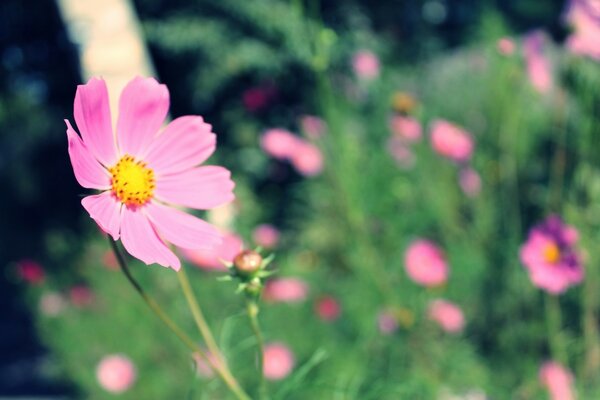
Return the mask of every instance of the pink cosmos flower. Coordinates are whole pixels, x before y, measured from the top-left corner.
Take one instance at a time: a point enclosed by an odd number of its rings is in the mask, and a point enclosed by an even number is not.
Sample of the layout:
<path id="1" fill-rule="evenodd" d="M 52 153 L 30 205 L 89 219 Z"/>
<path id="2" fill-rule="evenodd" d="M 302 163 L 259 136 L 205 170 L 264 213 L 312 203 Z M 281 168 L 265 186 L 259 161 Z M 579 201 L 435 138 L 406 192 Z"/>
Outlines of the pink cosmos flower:
<path id="1" fill-rule="evenodd" d="M 396 162 L 397 166 L 404 169 L 408 169 L 414 166 L 415 162 L 415 156 L 412 151 L 408 146 L 405 140 L 395 135 L 390 137 L 387 143 L 387 147 L 390 154 Z"/>
<path id="2" fill-rule="evenodd" d="M 214 152 L 216 140 L 210 126 L 200 116 L 186 116 L 175 119 L 159 132 L 166 117 L 169 105 L 169 90 L 154 79 L 137 77 L 128 83 L 121 94 L 115 135 L 112 128 L 106 83 L 102 79 L 92 78 L 87 84 L 78 86 L 74 104 L 74 114 L 81 138 L 66 119 L 69 154 L 77 181 L 84 187 L 101 191 L 101 193 L 85 197 L 82 201 L 83 206 L 102 229 L 116 240 L 120 238 L 127 252 L 149 265 L 155 263 L 178 270 L 181 262 L 165 242 L 187 249 L 210 248 L 221 242 L 221 235 L 213 226 L 196 217 L 182 211 L 177 207 L 187 207 L 206 210 L 234 200 L 232 183 L 229 170 L 216 166 L 196 167 Z"/>
<path id="3" fill-rule="evenodd" d="M 206 378 L 211 378 L 215 375 L 212 364 L 214 363 L 216 364 L 219 362 L 217 357 L 210 352 L 209 351 L 205 351 L 206 356 L 211 360 L 209 361 L 206 360 L 197 353 L 193 353 L 193 357 L 196 363 L 196 369 L 199 376 Z"/>
<path id="4" fill-rule="evenodd" d="M 288 303 L 299 302 L 305 300 L 307 296 L 309 288 L 306 282 L 297 278 L 275 278 L 268 281 L 267 282 L 264 289 L 263 295 L 264 301 L 275 302 L 284 302 Z"/>
<path id="5" fill-rule="evenodd" d="M 481 179 L 478 173 L 474 169 L 470 168 L 461 169 L 459 176 L 459 183 L 461 188 L 466 195 L 470 197 L 474 197 L 478 195 L 481 189 Z"/>
<path id="6" fill-rule="evenodd" d="M 431 126 L 431 142 L 434 150 L 441 155 L 457 162 L 467 162 L 471 157 L 474 147 L 473 139 L 468 132 L 456 125 L 445 120 L 434 120 Z"/>
<path id="7" fill-rule="evenodd" d="M 497 43 L 497 48 L 499 53 L 503 55 L 508 56 L 513 54 L 515 50 L 515 44 L 513 40 L 507 37 L 502 37 L 504 38 L 499 39 Z"/>
<path id="8" fill-rule="evenodd" d="M 566 17 L 567 20 L 574 30 L 567 40 L 567 47 L 572 53 L 587 56 L 600 61 L 600 3 L 596 0 L 571 0 L 567 8 Z"/>
<path id="9" fill-rule="evenodd" d="M 580 283 L 583 279 L 584 273 L 578 252 L 575 247 L 578 237 L 578 232 L 574 227 L 564 224 L 560 217 L 553 215 L 548 217 L 545 221 L 531 229 L 526 243 L 521 247 L 520 254 L 521 261 L 529 271 L 530 279 L 534 285 L 552 294 L 561 294 L 571 286 Z"/>
<path id="10" fill-rule="evenodd" d="M 395 315 L 392 311 L 388 310 L 384 310 L 378 314 L 377 318 L 377 322 L 378 328 L 381 333 L 385 335 L 389 335 L 393 333 L 398 330 L 399 324 L 397 319 Z"/>
<path id="11" fill-rule="evenodd" d="M 45 273 L 43 268 L 40 264 L 35 261 L 27 259 L 23 259 L 17 263 L 17 272 L 20 278 L 24 281 L 30 284 L 35 285 L 39 285 L 45 281 Z"/>
<path id="12" fill-rule="evenodd" d="M 263 373 L 266 379 L 271 380 L 280 380 L 286 377 L 293 370 L 295 362 L 293 354 L 289 348 L 284 344 L 279 342 L 275 342 L 266 345 L 264 349 L 263 358 L 264 358 L 263 367 Z"/>
<path id="13" fill-rule="evenodd" d="M 305 115 L 300 118 L 300 123 L 302 130 L 308 138 L 315 140 L 318 139 L 324 135 L 327 128 L 325 122 L 320 118 L 315 116 L 309 115 Z"/>
<path id="14" fill-rule="evenodd" d="M 315 307 L 315 310 L 320 319 L 324 321 L 330 322 L 338 319 L 341 314 L 341 307 L 338 301 L 332 296 L 324 296 L 317 300 Z"/>
<path id="15" fill-rule="evenodd" d="M 223 262 L 232 262 L 236 255 L 240 253 L 243 249 L 243 242 L 240 236 L 233 233 L 224 233 L 222 242 L 218 245 L 210 249 L 199 249 L 195 250 L 185 249 L 181 249 L 182 256 L 191 263 L 203 269 L 210 270 L 225 270 L 227 269 Z"/>
<path id="16" fill-rule="evenodd" d="M 410 244 L 405 253 L 405 266 L 408 276 L 415 282 L 421 285 L 429 287 L 433 287 L 441 285 L 446 282 L 448 275 L 448 267 L 443 252 L 437 245 L 430 241 L 423 239 L 417 239 Z"/>
<path id="17" fill-rule="evenodd" d="M 572 373 L 564 366 L 556 362 L 551 361 L 549 362 L 545 362 L 541 367 L 539 373 L 539 378 L 542 385 L 546 387 L 549 392 L 551 400 L 575 400 L 575 395 L 572 387 L 574 379 Z"/>
<path id="18" fill-rule="evenodd" d="M 288 159 L 294 154 L 296 146 L 300 143 L 300 139 L 290 131 L 280 128 L 273 128 L 266 131 L 261 138 L 261 145 L 264 151 L 273 157 L 280 160 Z"/>
<path id="19" fill-rule="evenodd" d="M 553 81 L 551 67 L 549 59 L 544 55 L 544 45 L 546 41 L 546 37 L 544 32 L 540 30 L 536 30 L 525 37 L 523 44 L 523 50 L 527 65 L 527 70 L 530 81 L 535 90 L 542 94 L 546 93 L 553 87 Z"/>
<path id="20" fill-rule="evenodd" d="M 428 309 L 428 318 L 436 323 L 445 331 L 449 333 L 457 333 L 463 330 L 465 322 L 462 310 L 455 304 L 445 300 L 438 299 L 430 302 Z"/>
<path id="21" fill-rule="evenodd" d="M 379 73 L 380 66 L 378 57 L 372 52 L 368 50 L 360 50 L 353 55 L 352 61 L 352 65 L 355 73 L 360 79 L 370 80 L 378 77 Z"/>
<path id="22" fill-rule="evenodd" d="M 130 359 L 126 356 L 122 354 L 114 354 L 103 357 L 96 369 L 96 375 L 98 382 L 102 388 L 111 393 L 122 393 L 129 389 L 133 384 L 136 379 L 136 368 Z"/>
<path id="23" fill-rule="evenodd" d="M 406 142 L 416 142 L 420 140 L 422 135 L 422 130 L 420 122 L 416 119 L 412 117 L 399 115 L 394 115 L 390 120 L 390 128 L 392 132 L 395 136 Z"/>
<path id="24" fill-rule="evenodd" d="M 323 157 L 319 148 L 311 143 L 301 141 L 296 146 L 290 160 L 295 169 L 301 174 L 305 176 L 314 176 L 319 174 L 323 168 Z"/>
<path id="25" fill-rule="evenodd" d="M 86 286 L 82 285 L 77 285 L 70 288 L 69 293 L 69 297 L 72 304 L 77 307 L 83 307 L 90 306 L 94 301 L 94 295 L 90 288 Z"/>
<path id="26" fill-rule="evenodd" d="M 272 225 L 268 224 L 263 224 L 256 227 L 253 232 L 253 239 L 256 244 L 264 248 L 269 249 L 276 247 L 279 241 L 280 235 L 279 230 Z"/>

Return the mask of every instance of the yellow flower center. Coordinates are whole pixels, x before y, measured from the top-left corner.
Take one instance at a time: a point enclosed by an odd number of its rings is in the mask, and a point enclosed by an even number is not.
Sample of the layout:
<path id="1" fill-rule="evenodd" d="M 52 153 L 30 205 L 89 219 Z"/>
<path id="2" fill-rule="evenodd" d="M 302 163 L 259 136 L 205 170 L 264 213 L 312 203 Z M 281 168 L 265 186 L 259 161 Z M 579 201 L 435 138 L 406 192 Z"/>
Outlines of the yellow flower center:
<path id="1" fill-rule="evenodd" d="M 152 198 L 155 187 L 154 171 L 147 167 L 146 163 L 135 160 L 131 155 L 125 155 L 112 167 L 108 169 L 111 175 L 112 193 L 124 204 L 128 206 L 140 206 L 145 204 Z"/>
<path id="2" fill-rule="evenodd" d="M 543 256 L 546 262 L 553 264 L 559 261 L 561 255 L 560 250 L 556 244 L 552 243 L 547 245 L 546 245 L 543 251 Z"/>

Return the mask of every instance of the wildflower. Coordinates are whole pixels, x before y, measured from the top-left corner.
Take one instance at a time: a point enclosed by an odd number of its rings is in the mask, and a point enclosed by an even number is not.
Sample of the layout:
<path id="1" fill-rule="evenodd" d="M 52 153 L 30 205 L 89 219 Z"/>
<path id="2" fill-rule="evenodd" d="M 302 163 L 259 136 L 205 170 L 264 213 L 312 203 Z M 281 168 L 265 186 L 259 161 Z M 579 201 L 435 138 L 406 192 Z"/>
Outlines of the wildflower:
<path id="1" fill-rule="evenodd" d="M 546 93 L 552 88 L 553 82 L 551 68 L 549 59 L 544 55 L 544 45 L 547 39 L 543 31 L 537 30 L 524 37 L 523 49 L 527 65 L 527 72 L 531 83 L 535 90 L 542 94 Z"/>
<path id="2" fill-rule="evenodd" d="M 481 179 L 478 173 L 474 169 L 470 168 L 465 168 L 460 170 L 459 177 L 459 183 L 461 188 L 466 195 L 470 197 L 474 197 L 478 195 L 481 189 Z"/>
<path id="3" fill-rule="evenodd" d="M 209 126 L 198 116 L 186 116 L 175 119 L 159 134 L 160 128 L 164 121 L 169 107 L 169 93 L 167 88 L 152 78 L 137 77 L 127 84 L 121 95 L 115 136 L 112 129 L 107 89 L 104 80 L 93 78 L 86 84 L 78 86 L 74 104 L 74 113 L 81 138 L 66 119 L 69 152 L 76 179 L 83 187 L 100 190 L 100 194 L 84 197 L 82 204 L 99 226 L 115 240 L 121 239 L 126 250 L 133 256 L 148 264 L 155 263 L 178 270 L 181 260 L 166 246 L 165 241 L 186 249 L 209 248 L 220 243 L 221 235 L 213 226 L 172 206 L 180 206 L 201 209 L 210 209 L 233 200 L 233 184 L 228 170 L 217 166 L 196 167 L 214 152 L 216 139 Z"/>
<path id="4" fill-rule="evenodd" d="M 409 93 L 405 92 L 395 92 L 392 97 L 392 108 L 397 112 L 403 114 L 408 114 L 412 112 L 417 107 L 418 103 L 414 96 Z"/>
<path id="5" fill-rule="evenodd" d="M 341 314 L 341 307 L 338 301 L 332 296 L 324 296 L 317 300 L 315 307 L 315 311 L 321 320 L 329 322 L 336 320 Z"/>
<path id="6" fill-rule="evenodd" d="M 263 364 L 263 373 L 266 379 L 273 380 L 280 380 L 286 377 L 292 371 L 295 362 L 294 357 L 290 349 L 283 343 L 276 342 L 265 345 L 263 356 L 264 361 Z"/>
<path id="7" fill-rule="evenodd" d="M 235 256 L 233 262 L 235 269 L 239 274 L 244 275 L 251 275 L 258 271 L 262 267 L 263 259 L 261 255 L 257 252 L 253 250 L 244 250 Z"/>
<path id="8" fill-rule="evenodd" d="M 394 313 L 388 310 L 384 310 L 377 315 L 377 325 L 380 332 L 385 335 L 389 335 L 393 333 L 397 330 L 399 326 L 398 321 Z"/>
<path id="9" fill-rule="evenodd" d="M 48 292 L 43 294 L 40 298 L 39 304 L 39 308 L 40 312 L 46 316 L 50 317 L 54 317 L 59 315 L 65 308 L 66 304 L 64 297 L 58 293 L 54 292 Z"/>
<path id="10" fill-rule="evenodd" d="M 289 131 L 281 128 L 273 128 L 264 132 L 263 136 L 261 138 L 261 145 L 264 151 L 276 159 L 283 160 L 290 158 L 299 142 L 299 138 Z"/>
<path id="11" fill-rule="evenodd" d="M 182 256 L 191 263 L 203 269 L 210 270 L 226 270 L 225 262 L 232 263 L 236 255 L 242 251 L 243 247 L 243 241 L 239 236 L 233 233 L 224 233 L 222 243 L 210 249 L 199 249 L 197 250 L 181 249 Z"/>
<path id="12" fill-rule="evenodd" d="M 98 382 L 102 388 L 111 393 L 121 393 L 126 391 L 132 386 L 136 379 L 136 368 L 130 359 L 126 356 L 122 354 L 114 354 L 103 357 L 96 369 L 96 375 Z"/>
<path id="13" fill-rule="evenodd" d="M 420 140 L 422 135 L 422 130 L 420 122 L 416 119 L 412 117 L 405 116 L 399 115 L 394 115 L 390 120 L 390 128 L 393 134 L 397 137 L 404 141 L 409 143 L 416 142 Z"/>
<path id="14" fill-rule="evenodd" d="M 257 112 L 267 107 L 277 96 L 277 91 L 275 87 L 267 84 L 268 85 L 259 86 L 247 89 L 243 92 L 242 99 L 244 105 L 246 109 L 250 112 Z"/>
<path id="15" fill-rule="evenodd" d="M 470 134 L 460 127 L 445 120 L 434 120 L 431 126 L 431 142 L 434 150 L 441 155 L 457 162 L 467 162 L 471 157 L 474 146 L 473 140 Z"/>
<path id="16" fill-rule="evenodd" d="M 569 50 L 575 54 L 587 56 L 596 60 L 600 61 L 600 6 L 598 2 L 593 0 L 570 0 L 566 14 L 566 19 L 575 31 L 568 37 L 566 45 Z"/>
<path id="17" fill-rule="evenodd" d="M 35 261 L 29 259 L 25 259 L 17 262 L 17 272 L 20 278 L 24 281 L 30 284 L 34 285 L 38 285 L 44 282 L 45 278 L 45 273 L 43 268 L 40 264 Z"/>
<path id="18" fill-rule="evenodd" d="M 307 176 L 314 176 L 321 172 L 323 165 L 323 157 L 318 147 L 311 143 L 305 140 L 284 129 L 277 128 L 268 130 L 264 133 L 261 139 L 261 145 L 264 150 L 273 157 L 280 160 L 288 160 L 300 174 Z"/>
<path id="19" fill-rule="evenodd" d="M 376 55 L 372 52 L 368 50 L 360 50 L 353 55 L 352 62 L 352 66 L 356 75 L 360 78 L 366 80 L 371 80 L 378 77 L 380 65 L 379 64 L 379 60 Z"/>
<path id="20" fill-rule="evenodd" d="M 108 250 L 103 254 L 102 258 L 102 262 L 104 266 L 108 269 L 113 270 L 115 270 L 119 268 L 118 261 L 114 252 L 110 250 Z"/>
<path id="21" fill-rule="evenodd" d="M 446 282 L 448 275 L 448 267 L 443 252 L 437 245 L 430 241 L 422 239 L 418 239 L 411 243 L 405 253 L 405 266 L 408 276 L 415 282 L 421 285 L 429 287 L 433 287 L 441 285 Z"/>
<path id="22" fill-rule="evenodd" d="M 77 307 L 85 307 L 91 305 L 94 301 L 94 295 L 90 288 L 86 286 L 82 285 L 77 285 L 70 288 L 69 293 L 69 298 L 72 304 Z"/>
<path id="23" fill-rule="evenodd" d="M 327 129 L 325 122 L 320 118 L 315 116 L 309 115 L 305 115 L 300 118 L 300 123 L 302 130 L 308 138 L 315 140 L 318 139 L 324 135 Z"/>
<path id="24" fill-rule="evenodd" d="M 205 354 L 209 361 L 208 361 L 197 353 L 193 353 L 193 358 L 196 364 L 196 369 L 197 373 L 200 377 L 207 378 L 211 378 L 214 376 L 214 372 L 212 364 L 218 364 L 219 362 L 218 358 L 213 354 L 209 351 L 205 350 Z"/>
<path id="25" fill-rule="evenodd" d="M 276 278 L 270 280 L 266 283 L 263 295 L 265 301 L 274 302 L 284 302 L 289 303 L 302 301 L 306 299 L 309 290 L 308 285 L 305 281 L 297 278 Z"/>
<path id="26" fill-rule="evenodd" d="M 391 136 L 388 141 L 387 144 L 388 151 L 399 167 L 405 169 L 409 169 L 414 165 L 415 161 L 415 157 L 411 149 L 409 148 L 404 139 L 400 138 L 397 136 Z"/>
<path id="27" fill-rule="evenodd" d="M 457 333 L 463 330 L 465 322 L 462 310 L 455 304 L 445 300 L 438 299 L 430 302 L 428 309 L 428 318 L 436 323 L 445 331 L 449 333 Z"/>
<path id="28" fill-rule="evenodd" d="M 507 37 L 503 37 L 497 41 L 497 48 L 499 53 L 503 55 L 508 56 L 513 54 L 515 50 L 515 44 L 513 40 Z"/>
<path id="29" fill-rule="evenodd" d="M 252 236 L 255 243 L 260 246 L 264 248 L 270 249 L 276 247 L 279 241 L 280 235 L 279 231 L 273 225 L 267 224 L 263 224 L 256 227 L 253 232 Z"/>
<path id="30" fill-rule="evenodd" d="M 551 400 L 575 400 L 575 395 L 572 387 L 573 383 L 573 375 L 566 367 L 556 362 L 551 361 L 549 362 L 545 362 L 541 367 L 539 373 L 539 378 L 542 385 L 547 388 L 550 395 Z"/>
<path id="31" fill-rule="evenodd" d="M 526 243 L 521 247 L 520 254 L 521 261 L 529 271 L 530 279 L 534 285 L 553 294 L 563 293 L 569 287 L 582 281 L 584 273 L 578 253 L 575 247 L 578 237 L 578 232 L 574 227 L 564 224 L 560 217 L 552 215 L 543 222 L 530 230 Z"/>
<path id="32" fill-rule="evenodd" d="M 323 157 L 320 149 L 316 146 L 314 144 L 302 141 L 296 146 L 290 160 L 295 169 L 301 174 L 305 176 L 314 176 L 319 174 L 323 168 Z"/>

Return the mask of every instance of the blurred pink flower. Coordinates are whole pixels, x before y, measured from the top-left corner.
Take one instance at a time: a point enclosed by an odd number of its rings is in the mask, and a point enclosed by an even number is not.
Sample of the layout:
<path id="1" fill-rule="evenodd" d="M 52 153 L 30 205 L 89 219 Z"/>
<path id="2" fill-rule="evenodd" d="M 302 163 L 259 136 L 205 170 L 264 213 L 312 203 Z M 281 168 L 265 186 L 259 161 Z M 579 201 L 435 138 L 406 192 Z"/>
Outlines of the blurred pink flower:
<path id="1" fill-rule="evenodd" d="M 269 85 L 260 86 L 251 88 L 244 91 L 242 95 L 242 100 L 245 107 L 248 111 L 252 112 L 256 112 L 261 110 L 267 107 L 277 96 L 277 91 L 274 86 Z"/>
<path id="2" fill-rule="evenodd" d="M 389 335 L 393 333 L 397 330 L 399 326 L 398 321 L 394 313 L 388 310 L 384 310 L 378 314 L 377 319 L 377 324 L 380 332 L 385 335 Z"/>
<path id="3" fill-rule="evenodd" d="M 268 224 L 261 224 L 254 229 L 253 234 L 253 239 L 256 244 L 266 249 L 271 249 L 277 246 L 280 236 L 279 230 L 272 225 Z"/>
<path id="4" fill-rule="evenodd" d="M 470 197 L 474 197 L 478 195 L 481 189 L 481 179 L 478 173 L 471 167 L 461 169 L 459 176 L 459 183 L 461 188 L 466 195 Z"/>
<path id="5" fill-rule="evenodd" d="M 457 333 L 463 330 L 465 322 L 462 310 L 455 304 L 445 300 L 438 299 L 430 302 L 428 308 L 428 318 L 436 323 L 445 331 L 451 333 Z"/>
<path id="6" fill-rule="evenodd" d="M 358 77 L 362 79 L 369 80 L 376 78 L 379 74 L 380 65 L 378 57 L 372 52 L 368 50 L 360 50 L 354 54 L 352 61 L 352 65 L 355 73 Z"/>
<path id="7" fill-rule="evenodd" d="M 243 241 L 239 236 L 233 233 L 224 233 L 222 242 L 211 249 L 201 249 L 197 250 L 183 249 L 185 248 L 180 249 L 182 256 L 191 263 L 198 267 L 208 270 L 225 270 L 227 269 L 223 262 L 232 262 L 236 255 L 243 250 Z"/>
<path id="8" fill-rule="evenodd" d="M 273 157 L 282 160 L 289 159 L 294 153 L 296 148 L 301 141 L 298 137 L 289 131 L 281 128 L 273 128 L 264 132 L 261 138 L 261 145 L 264 151 Z"/>
<path id="9" fill-rule="evenodd" d="M 540 30 L 536 30 L 527 35 L 524 39 L 523 46 L 523 50 L 527 66 L 527 72 L 531 83 L 535 90 L 542 94 L 546 93 L 553 87 L 553 81 L 550 61 L 544 53 L 544 45 L 547 39 L 545 33 Z"/>
<path id="10" fill-rule="evenodd" d="M 552 294 L 561 294 L 571 286 L 580 283 L 583 279 L 584 273 L 578 253 L 575 247 L 578 237 L 578 232 L 574 227 L 564 224 L 560 217 L 551 214 L 545 221 L 531 229 L 526 243 L 521 247 L 520 254 L 521 261 L 529 271 L 530 279 L 534 285 Z"/>
<path id="11" fill-rule="evenodd" d="M 77 285 L 69 288 L 69 297 L 72 304 L 77 307 L 86 307 L 91 305 L 94 301 L 94 295 L 92 291 L 89 287 L 82 285 Z"/>
<path id="12" fill-rule="evenodd" d="M 566 44 L 568 49 L 575 54 L 587 56 L 600 61 L 600 3 L 596 0 L 570 0 L 567 8 L 566 17 L 569 24 L 573 27 L 574 31 L 568 38 Z"/>
<path id="13" fill-rule="evenodd" d="M 341 314 L 341 307 L 338 301 L 332 296 L 324 296 L 317 300 L 315 307 L 315 310 L 320 319 L 324 321 L 330 322 L 338 319 Z"/>
<path id="14" fill-rule="evenodd" d="M 215 227 L 192 215 L 181 211 L 179 206 L 207 210 L 234 200 L 232 183 L 229 170 L 216 166 L 198 166 L 215 151 L 216 137 L 200 116 L 186 116 L 175 119 L 159 134 L 169 109 L 169 93 L 167 88 L 152 78 L 137 77 L 128 83 L 121 94 L 115 136 L 112 126 L 107 87 L 103 79 L 91 78 L 86 85 L 78 85 L 74 105 L 74 114 L 81 136 L 75 131 L 67 119 L 68 150 L 75 176 L 81 186 L 102 192 L 83 198 L 82 205 L 101 228 L 115 240 L 120 238 L 127 252 L 147 264 L 158 264 L 178 270 L 181 262 L 165 242 L 187 249 L 210 248 L 222 242 L 221 236 Z"/>
<path id="15" fill-rule="evenodd" d="M 289 303 L 294 302 L 299 302 L 305 300 L 307 296 L 309 288 L 306 282 L 297 278 L 273 278 L 275 279 L 268 280 L 264 288 L 263 297 L 265 301 L 272 302 L 285 302 Z"/>
<path id="16" fill-rule="evenodd" d="M 308 138 L 315 140 L 318 139 L 324 135 L 327 129 L 326 123 L 320 118 L 315 116 L 309 115 L 305 115 L 300 118 L 300 123 L 302 130 Z"/>
<path id="17" fill-rule="evenodd" d="M 108 250 L 103 254 L 102 258 L 103 264 L 106 268 L 113 270 L 115 270 L 119 269 L 118 261 L 117 260 L 115 255 L 113 251 L 109 250 Z"/>
<path id="18" fill-rule="evenodd" d="M 506 56 L 512 55 L 514 52 L 516 47 L 514 41 L 511 39 L 507 37 L 503 37 L 497 41 L 497 48 L 499 53 Z"/>
<path id="19" fill-rule="evenodd" d="M 265 346 L 263 355 L 264 359 L 263 366 L 263 373 L 266 379 L 271 380 L 280 380 L 288 376 L 294 367 L 294 357 L 290 349 L 285 344 L 277 342 L 270 343 Z"/>
<path id="20" fill-rule="evenodd" d="M 405 266 L 408 276 L 415 282 L 424 286 L 431 287 L 438 286 L 444 284 L 448 277 L 448 267 L 443 252 L 437 245 L 430 241 L 422 239 L 417 239 L 410 244 L 405 253 Z"/>
<path id="21" fill-rule="evenodd" d="M 469 133 L 460 127 L 445 120 L 438 119 L 433 121 L 431 127 L 431 142 L 434 150 L 441 155 L 457 162 L 467 162 L 471 157 L 474 147 L 473 139 Z"/>
<path id="22" fill-rule="evenodd" d="M 551 400 L 575 400 L 575 395 L 572 387 L 574 379 L 572 373 L 565 367 L 559 363 L 550 361 L 551 362 L 545 362 L 541 367 L 539 373 L 539 378 L 541 383 L 549 392 Z"/>
<path id="23" fill-rule="evenodd" d="M 305 176 L 314 176 L 319 174 L 323 168 L 323 157 L 320 149 L 316 146 L 314 144 L 302 141 L 297 144 L 290 159 L 291 163 L 299 173 Z"/>
<path id="24" fill-rule="evenodd" d="M 389 138 L 387 143 L 387 147 L 389 152 L 396 163 L 400 168 L 407 169 L 411 168 L 415 163 L 415 157 L 412 151 L 407 144 L 405 140 L 394 135 Z"/>
<path id="25" fill-rule="evenodd" d="M 43 268 L 40 264 L 35 261 L 29 259 L 25 259 L 18 262 L 16 266 L 17 268 L 17 272 L 20 278 L 27 283 L 34 285 L 39 285 L 45 281 L 45 273 Z"/>
<path id="26" fill-rule="evenodd" d="M 112 354 L 102 358 L 96 369 L 96 375 L 98 382 L 102 388 L 111 393 L 122 393 L 129 389 L 133 384 L 136 379 L 136 368 L 130 359 L 126 356 L 122 354 Z"/>
<path id="27" fill-rule="evenodd" d="M 39 305 L 39 309 L 42 314 L 46 316 L 51 317 L 58 316 L 64 309 L 66 305 L 66 302 L 64 298 L 61 294 L 54 292 L 45 292 L 40 298 Z"/>
<path id="28" fill-rule="evenodd" d="M 393 134 L 400 139 L 409 142 L 416 142 L 420 140 L 422 135 L 422 128 L 420 122 L 416 119 L 410 116 L 394 115 L 390 120 L 390 128 Z"/>
<path id="29" fill-rule="evenodd" d="M 206 378 L 212 378 L 215 374 L 212 364 L 214 363 L 218 365 L 218 358 L 210 352 L 205 350 L 205 354 L 209 359 L 209 361 L 206 360 L 197 353 L 193 353 L 193 357 L 196 363 L 196 370 L 199 376 Z"/>

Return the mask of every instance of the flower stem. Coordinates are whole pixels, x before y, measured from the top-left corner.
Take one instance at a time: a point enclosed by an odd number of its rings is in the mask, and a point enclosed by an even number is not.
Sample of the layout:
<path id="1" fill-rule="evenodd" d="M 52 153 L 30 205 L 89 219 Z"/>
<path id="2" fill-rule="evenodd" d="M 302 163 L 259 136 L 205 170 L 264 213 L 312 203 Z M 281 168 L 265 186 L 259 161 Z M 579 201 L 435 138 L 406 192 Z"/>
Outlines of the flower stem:
<path id="1" fill-rule="evenodd" d="M 192 352 L 196 352 L 212 366 L 219 376 L 236 397 L 239 400 L 251 400 L 249 396 L 242 390 L 220 359 L 216 363 L 212 358 L 207 356 L 206 352 L 192 339 L 167 315 L 153 298 L 148 295 L 138 282 L 134 278 L 129 269 L 126 261 L 115 241 L 108 237 L 108 240 L 121 269 L 129 282 L 140 295 L 144 301 L 148 306 L 159 318 Z"/>
<path id="2" fill-rule="evenodd" d="M 562 318 L 558 296 L 547 294 L 545 296 L 545 304 L 547 323 L 549 345 L 552 358 L 556 361 L 565 364 L 567 360 L 566 352 L 562 338 L 561 325 L 562 327 Z"/>
<path id="3" fill-rule="evenodd" d="M 263 369 L 264 363 L 264 341 L 258 320 L 259 307 L 255 300 L 251 299 L 246 299 L 246 308 L 248 316 L 249 317 L 252 329 L 257 341 L 258 353 L 259 388 L 259 398 L 262 400 L 267 400 L 268 398 L 266 382 L 264 378 L 264 373 Z"/>

